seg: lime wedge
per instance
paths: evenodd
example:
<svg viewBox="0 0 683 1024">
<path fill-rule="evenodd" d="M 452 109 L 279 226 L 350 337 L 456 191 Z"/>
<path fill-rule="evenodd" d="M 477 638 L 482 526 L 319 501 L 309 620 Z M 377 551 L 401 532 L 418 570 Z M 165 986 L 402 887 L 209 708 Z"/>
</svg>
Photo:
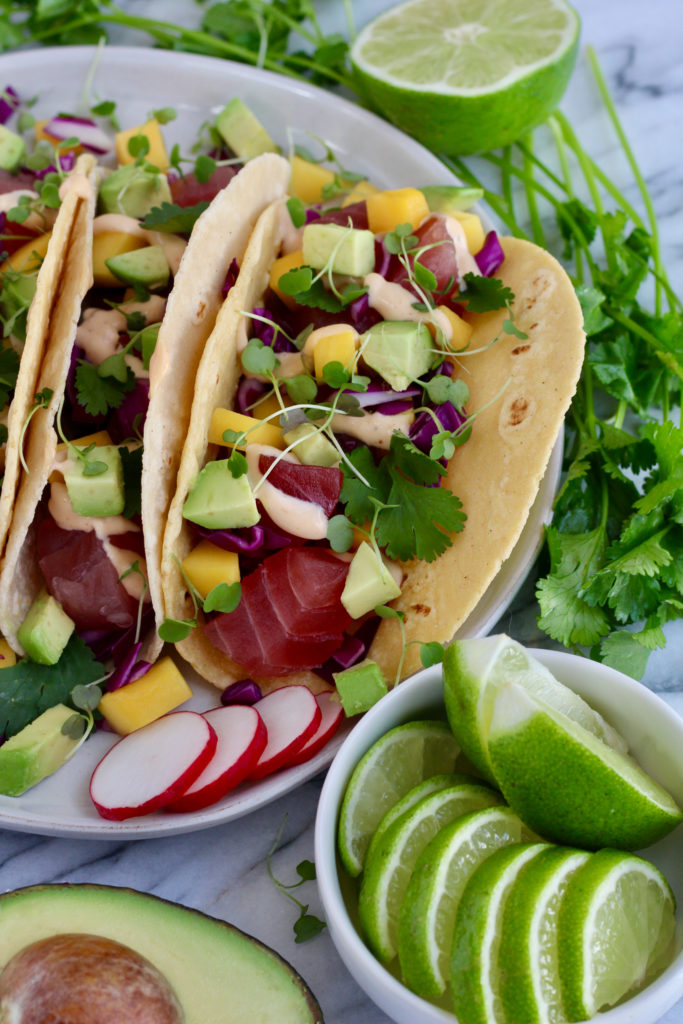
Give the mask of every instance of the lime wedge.
<svg viewBox="0 0 683 1024">
<path fill-rule="evenodd" d="M 432 149 L 463 154 L 491 149 L 510 143 L 547 117 L 560 101 L 574 66 L 579 38 L 579 20 L 574 10 L 563 0 L 409 0 L 376 17 L 358 34 L 351 51 L 352 64 L 369 99 L 388 119 Z"/>
<path fill-rule="evenodd" d="M 358 904 L 361 927 L 370 948 L 382 963 L 389 964 L 397 954 L 398 918 L 402 901 L 417 859 L 424 848 L 440 829 L 453 820 L 473 810 L 502 803 L 501 796 L 485 786 L 472 783 L 456 785 L 428 795 L 390 825 L 366 861 L 360 888 Z"/>
<path fill-rule="evenodd" d="M 503 1014 L 499 985 L 498 958 L 503 910 L 514 881 L 527 863 L 549 848 L 543 844 L 522 844 L 502 848 L 496 851 L 475 870 L 465 887 L 457 910 L 451 959 L 451 988 L 454 1010 L 460 1024 L 508 1024 Z"/>
<path fill-rule="evenodd" d="M 492 807 L 468 813 L 441 829 L 422 852 L 416 863 L 400 909 L 398 931 L 398 954 L 404 983 L 423 998 L 437 998 L 445 992 L 449 976 L 449 964 L 457 909 L 464 887 L 475 869 L 497 849 L 536 838 L 529 833 L 517 815 L 507 807 Z"/>
<path fill-rule="evenodd" d="M 553 1024 L 568 1019 L 564 1014 L 561 990 L 557 936 L 557 917 L 562 898 L 572 877 L 592 857 L 590 853 L 559 847 L 550 847 L 524 866 L 512 886 L 503 915 L 499 953 L 502 1004 L 508 1021 L 523 1021 L 527 1024 Z"/>
<path fill-rule="evenodd" d="M 632 995 L 654 979 L 670 963 L 674 945 L 674 899 L 668 883 L 654 866 L 638 857 L 612 850 L 600 850 L 571 879 L 560 908 L 558 927 L 558 943 L 560 970 L 568 1020 L 584 1020 L 613 1005 L 627 995 Z"/>
<path fill-rule="evenodd" d="M 488 739 L 489 753 L 497 782 L 507 801 L 531 829 L 545 838 L 559 843 L 593 849 L 607 846 L 631 850 L 648 846 L 662 838 L 683 820 L 683 813 L 669 794 L 630 758 L 616 751 L 578 724 L 537 699 L 517 683 L 505 683 L 499 690 L 495 700 Z"/>
<path fill-rule="evenodd" d="M 344 866 L 349 875 L 356 877 L 361 873 L 371 837 L 387 810 L 417 784 L 431 776 L 452 771 L 460 750 L 448 725 L 439 721 L 415 721 L 392 729 L 373 744 L 357 764 L 347 785 L 341 807 L 338 834 L 338 848 Z"/>
<path fill-rule="evenodd" d="M 514 681 L 544 702 L 575 721 L 602 740 L 623 753 L 627 751 L 627 743 L 600 715 L 568 687 L 557 681 L 547 668 L 524 647 L 504 634 L 456 641 L 446 651 L 443 664 L 444 682 L 444 697 L 448 718 L 453 732 L 469 760 L 490 781 L 495 782 L 488 752 L 487 740 L 495 697 L 503 682 Z"/>
</svg>

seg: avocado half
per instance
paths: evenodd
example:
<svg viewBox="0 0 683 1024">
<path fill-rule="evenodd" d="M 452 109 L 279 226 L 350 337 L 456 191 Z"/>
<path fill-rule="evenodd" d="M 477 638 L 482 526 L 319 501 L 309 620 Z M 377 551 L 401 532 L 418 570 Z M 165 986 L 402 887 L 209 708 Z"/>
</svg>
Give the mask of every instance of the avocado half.
<svg viewBox="0 0 683 1024">
<path fill-rule="evenodd" d="M 186 1024 L 311 1024 L 323 1024 L 322 1010 L 305 982 L 285 960 L 267 946 L 228 923 L 174 903 L 130 889 L 87 884 L 37 885 L 0 895 L 0 971 L 19 950 L 41 939 L 61 933 L 85 933 L 108 937 L 135 950 L 150 961 L 171 984 L 185 1013 Z"/>
</svg>

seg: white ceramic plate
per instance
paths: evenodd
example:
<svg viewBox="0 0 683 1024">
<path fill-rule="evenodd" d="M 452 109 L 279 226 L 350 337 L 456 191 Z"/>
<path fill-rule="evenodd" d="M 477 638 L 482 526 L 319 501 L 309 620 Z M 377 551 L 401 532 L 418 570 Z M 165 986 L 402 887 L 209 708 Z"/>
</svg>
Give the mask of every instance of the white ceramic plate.
<svg viewBox="0 0 683 1024">
<path fill-rule="evenodd" d="M 143 122 L 155 108 L 174 107 L 179 117 L 163 128 L 167 144 L 179 143 L 184 153 L 188 153 L 202 123 L 212 118 L 235 94 L 251 107 L 272 135 L 286 146 L 289 138 L 316 151 L 316 136 L 332 147 L 342 167 L 367 174 L 376 184 L 386 187 L 458 182 L 435 156 L 385 122 L 353 104 L 307 84 L 242 65 L 216 59 L 142 48 L 115 47 L 104 50 L 96 61 L 90 87 L 90 102 L 116 100 L 118 120 L 124 128 Z M 76 835 L 86 837 L 144 838 L 201 829 L 242 816 L 301 784 L 329 764 L 342 739 L 333 740 L 317 757 L 303 765 L 243 787 L 208 810 L 184 815 L 156 814 L 120 823 L 106 822 L 97 815 L 87 793 L 91 771 L 113 739 L 103 732 L 89 740 L 73 762 L 20 798 L 0 797 L 0 827 L 49 835 Z M 96 52 L 90 47 L 63 47 L 0 56 L 0 89 L 11 84 L 23 98 L 38 96 L 31 112 L 40 119 L 64 111 L 77 113 Z M 463 635 L 485 635 L 509 605 L 539 550 L 544 525 L 548 522 L 560 469 L 562 447 L 558 443 L 525 527 L 515 549 L 459 633 Z M 216 690 L 187 676 L 195 691 L 194 706 L 201 710 L 216 704 Z"/>
</svg>

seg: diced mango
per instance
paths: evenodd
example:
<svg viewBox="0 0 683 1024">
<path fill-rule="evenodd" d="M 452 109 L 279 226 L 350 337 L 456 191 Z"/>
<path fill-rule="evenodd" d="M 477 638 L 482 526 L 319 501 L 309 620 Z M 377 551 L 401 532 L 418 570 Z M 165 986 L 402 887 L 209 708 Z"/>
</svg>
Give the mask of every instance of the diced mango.
<svg viewBox="0 0 683 1024">
<path fill-rule="evenodd" d="M 420 190 L 413 188 L 404 188 L 379 192 L 366 198 L 369 229 L 374 233 L 392 231 L 400 224 L 409 223 L 413 230 L 429 215 L 429 208 L 426 199 Z"/>
<path fill-rule="evenodd" d="M 270 394 L 250 409 L 251 415 L 257 419 L 262 420 L 274 414 L 282 411 L 282 406 L 280 402 L 274 394 Z"/>
<path fill-rule="evenodd" d="M 192 693 L 183 676 L 171 658 L 166 656 L 152 666 L 143 676 L 117 690 L 104 694 L 97 708 L 115 731 L 121 735 L 126 735 L 154 721 L 183 703 L 191 697 Z"/>
<path fill-rule="evenodd" d="M 485 232 L 481 220 L 478 215 L 468 211 L 454 211 L 450 214 L 461 223 L 464 231 L 470 253 L 475 254 L 481 250 L 485 240 Z"/>
<path fill-rule="evenodd" d="M 16 663 L 16 654 L 4 638 L 0 638 L 0 669 L 14 666 Z"/>
<path fill-rule="evenodd" d="M 122 288 L 122 282 L 108 268 L 105 261 L 113 257 L 142 248 L 148 244 L 145 238 L 122 232 L 97 232 L 93 238 L 93 268 L 94 284 L 99 287 L 109 287 Z"/>
<path fill-rule="evenodd" d="M 53 145 L 59 144 L 62 140 L 44 130 L 49 122 L 48 120 L 35 121 L 33 128 L 34 134 L 36 141 L 47 141 Z M 63 154 L 70 152 L 77 155 L 83 152 L 82 146 L 78 144 L 70 147 L 60 146 L 60 153 Z"/>
<path fill-rule="evenodd" d="M 145 123 L 117 133 L 115 139 L 115 145 L 117 161 L 121 165 L 135 163 L 136 159 L 129 151 L 129 143 L 132 138 L 139 135 L 144 135 L 149 143 L 149 149 L 145 156 L 145 160 L 161 170 L 166 170 L 169 166 L 167 153 L 159 122 L 155 119 L 150 119 Z"/>
<path fill-rule="evenodd" d="M 291 168 L 290 193 L 305 203 L 317 203 L 322 201 L 324 186 L 333 183 L 335 175 L 330 169 L 306 160 L 295 154 L 291 160 Z"/>
<path fill-rule="evenodd" d="M 323 367 L 329 362 L 339 362 L 346 368 L 352 368 L 358 345 L 358 333 L 350 326 L 347 330 L 332 334 L 323 335 L 317 340 L 313 349 L 314 369 L 316 378 L 323 378 Z"/>
<path fill-rule="evenodd" d="M 236 446 L 242 450 L 247 444 L 257 443 L 282 449 L 284 444 L 280 428 L 276 423 L 263 421 L 234 411 L 218 408 L 213 411 L 209 432 L 209 441 L 214 444 L 221 445 L 230 444 L 223 439 L 223 431 L 230 430 L 246 434 L 244 441 Z"/>
<path fill-rule="evenodd" d="M 182 568 L 190 582 L 199 592 L 204 599 L 212 589 L 222 583 L 233 584 L 240 580 L 239 558 L 237 553 L 225 550 L 205 540 L 199 543 L 182 562 Z"/>
<path fill-rule="evenodd" d="M 113 443 L 110 436 L 106 430 L 103 430 L 78 438 L 70 442 L 61 442 L 57 445 L 56 450 L 58 452 L 66 451 L 71 445 L 76 445 L 80 447 L 86 447 L 92 444 L 99 446 L 111 446 Z"/>
<path fill-rule="evenodd" d="M 297 250 L 297 251 L 287 254 L 278 258 L 272 263 L 269 276 L 269 285 L 282 301 L 291 309 L 296 308 L 296 303 L 294 299 L 281 291 L 278 284 L 280 277 L 289 271 L 295 269 L 304 265 L 303 250 Z"/>
<path fill-rule="evenodd" d="M 355 184 L 352 189 L 342 201 L 341 206 L 344 207 L 363 201 L 370 195 L 374 195 L 382 191 L 366 179 Z"/>
<path fill-rule="evenodd" d="M 23 273 L 29 273 L 39 268 L 46 254 L 51 236 L 51 232 L 37 236 L 18 248 L 0 267 L 0 274 L 9 266 L 14 270 Z"/>
<path fill-rule="evenodd" d="M 447 318 L 451 327 L 451 337 L 446 339 L 448 349 L 458 350 L 464 348 L 468 343 L 475 327 L 466 321 L 448 307 L 444 305 L 439 305 L 436 310 Z M 436 337 L 437 331 L 436 325 L 428 320 L 427 325 L 433 337 Z"/>
</svg>

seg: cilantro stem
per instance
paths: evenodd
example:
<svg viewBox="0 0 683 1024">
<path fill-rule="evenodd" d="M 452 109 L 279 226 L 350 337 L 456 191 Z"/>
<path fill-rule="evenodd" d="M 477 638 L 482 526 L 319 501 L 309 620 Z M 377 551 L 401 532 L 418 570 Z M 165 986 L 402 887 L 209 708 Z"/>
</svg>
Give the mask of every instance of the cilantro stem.
<svg viewBox="0 0 683 1024">
<path fill-rule="evenodd" d="M 533 161 L 531 157 L 530 146 L 526 145 L 522 150 L 525 175 L 524 181 L 525 195 L 534 242 L 538 245 L 544 248 L 546 247 L 545 235 L 539 214 L 536 195 L 534 189 Z"/>
</svg>

